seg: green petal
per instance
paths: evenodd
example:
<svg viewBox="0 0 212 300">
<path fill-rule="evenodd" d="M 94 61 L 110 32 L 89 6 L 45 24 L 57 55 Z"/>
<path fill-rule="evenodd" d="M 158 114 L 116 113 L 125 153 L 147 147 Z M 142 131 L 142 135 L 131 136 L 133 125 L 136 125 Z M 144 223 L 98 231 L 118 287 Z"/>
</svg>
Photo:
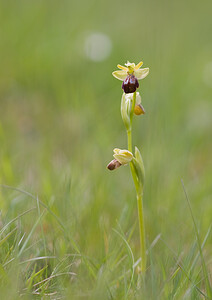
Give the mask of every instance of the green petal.
<svg viewBox="0 0 212 300">
<path fill-rule="evenodd" d="M 134 69 L 137 70 L 143 65 L 143 62 L 141 60 L 135 67 Z"/>
<path fill-rule="evenodd" d="M 142 79 L 146 77 L 149 73 L 149 68 L 142 68 L 144 69 L 139 69 L 134 72 L 136 78 L 138 79 Z"/>
<path fill-rule="evenodd" d="M 117 67 L 122 70 L 128 71 L 128 68 L 123 66 L 119 64 L 118 63 Z"/>
<path fill-rule="evenodd" d="M 112 74 L 114 77 L 122 81 L 124 81 L 124 80 L 127 76 L 128 75 L 126 71 L 122 70 L 124 71 L 114 71 Z"/>
</svg>

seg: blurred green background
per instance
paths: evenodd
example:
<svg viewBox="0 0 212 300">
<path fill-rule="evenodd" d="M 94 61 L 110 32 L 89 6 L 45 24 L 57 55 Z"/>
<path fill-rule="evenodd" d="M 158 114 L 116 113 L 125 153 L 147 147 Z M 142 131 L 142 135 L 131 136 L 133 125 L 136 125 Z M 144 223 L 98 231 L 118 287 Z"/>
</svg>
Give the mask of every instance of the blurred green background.
<svg viewBox="0 0 212 300">
<path fill-rule="evenodd" d="M 112 151 L 114 147 L 127 148 L 127 141 L 124 126 L 120 117 L 121 82 L 112 77 L 111 72 L 117 69 L 117 64 L 144 61 L 144 67 L 150 67 L 150 75 L 141 82 L 139 89 L 146 112 L 144 116 L 134 118 L 133 143 L 142 151 L 146 172 L 144 203 L 147 240 L 149 245 L 160 232 L 164 240 L 177 252 L 182 248 L 186 250 L 195 238 L 191 220 L 181 183 L 183 179 L 202 233 L 205 234 L 211 222 L 212 208 L 212 42 L 211 34 L 212 22 L 211 14 L 212 6 L 211 1 L 99 1 L 6 1 L 0 0 L 0 183 L 25 190 L 39 196 L 63 222 L 82 253 L 97 261 L 102 259 L 107 251 L 107 240 L 114 234 L 111 230 L 119 224 L 126 234 L 130 228 L 135 227 L 130 243 L 137 259 L 139 250 L 138 227 L 135 194 L 128 166 L 110 173 L 105 167 L 112 158 Z M 36 206 L 36 202 L 19 192 L 1 187 L 0 200 L 3 224 L 29 208 Z M 48 251 L 63 254 L 70 251 L 57 224 L 48 213 L 43 219 Z M 21 231 L 29 232 L 37 217 L 37 212 L 22 219 Z M 35 256 L 39 248 L 31 248 L 26 257 Z M 207 246 L 210 254 L 212 247 L 211 239 Z M 38 233 L 33 237 L 32 242 L 40 238 Z M 160 244 L 157 252 L 163 252 Z"/>
</svg>

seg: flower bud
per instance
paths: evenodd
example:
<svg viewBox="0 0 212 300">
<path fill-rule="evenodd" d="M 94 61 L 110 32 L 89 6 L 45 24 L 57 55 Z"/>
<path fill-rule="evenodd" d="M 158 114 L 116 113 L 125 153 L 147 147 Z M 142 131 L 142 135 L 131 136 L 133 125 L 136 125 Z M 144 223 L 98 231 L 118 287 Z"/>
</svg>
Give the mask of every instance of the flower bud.
<svg viewBox="0 0 212 300">
<path fill-rule="evenodd" d="M 124 123 L 127 130 L 129 130 L 131 126 L 130 117 L 131 107 L 132 101 L 125 96 L 128 96 L 124 93 L 123 93 L 121 101 L 121 113 L 122 119 Z"/>
<path fill-rule="evenodd" d="M 134 110 L 134 114 L 137 115 L 145 114 L 145 112 L 144 107 L 140 104 L 136 104 Z"/>
<path fill-rule="evenodd" d="M 145 110 L 143 106 L 141 104 L 141 97 L 139 92 L 136 92 L 136 101 L 134 109 L 134 114 L 137 115 L 145 114 Z M 128 103 L 128 106 L 131 101 L 132 103 L 133 97 L 133 93 L 127 93 L 129 94 L 125 94 L 125 101 L 127 105 Z M 129 109 L 128 111 L 130 111 Z"/>
</svg>

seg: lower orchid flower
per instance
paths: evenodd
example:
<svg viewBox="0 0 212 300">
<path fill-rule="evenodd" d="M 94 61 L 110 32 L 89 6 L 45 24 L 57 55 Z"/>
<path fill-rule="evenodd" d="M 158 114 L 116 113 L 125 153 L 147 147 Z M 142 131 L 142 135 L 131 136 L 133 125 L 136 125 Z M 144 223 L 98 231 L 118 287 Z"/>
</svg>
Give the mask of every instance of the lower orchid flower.
<svg viewBox="0 0 212 300">
<path fill-rule="evenodd" d="M 133 157 L 133 155 L 130 151 L 126 150 L 122 150 L 118 148 L 116 148 L 113 150 L 114 154 L 114 158 L 107 166 L 108 169 L 110 170 L 114 170 L 118 168 L 122 165 L 125 165 L 132 161 Z"/>
</svg>

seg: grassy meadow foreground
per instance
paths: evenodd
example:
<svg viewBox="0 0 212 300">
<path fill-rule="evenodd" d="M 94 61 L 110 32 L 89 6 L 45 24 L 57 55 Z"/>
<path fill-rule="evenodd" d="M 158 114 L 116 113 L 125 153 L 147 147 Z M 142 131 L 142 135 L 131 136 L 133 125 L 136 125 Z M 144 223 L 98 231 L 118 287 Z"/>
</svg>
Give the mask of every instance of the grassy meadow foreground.
<svg viewBox="0 0 212 300">
<path fill-rule="evenodd" d="M 196 1 L 172 3 L 168 1 L 136 1 L 133 8 L 126 1 L 81 1 L 8 1 L 0 1 L 0 55 L 1 59 L 0 76 L 0 291 L 0 299 L 140 299 L 145 300 L 186 299 L 209 299 L 212 271 L 212 235 L 211 231 L 212 213 L 212 138 L 212 77 L 211 2 L 206 0 L 203 5 Z M 144 198 L 145 221 L 147 242 L 147 270 L 145 279 L 139 274 L 139 239 L 136 197 L 128 165 L 110 173 L 105 167 L 111 159 L 112 148 L 127 148 L 124 127 L 120 117 L 121 85 L 111 75 L 118 63 L 124 64 L 127 60 L 138 62 L 142 59 L 151 72 L 139 87 L 146 114 L 133 120 L 133 141 L 141 151 L 144 159 L 146 172 Z M 85 41 L 94 32 L 103 33 L 109 40 L 99 54 L 90 50 Z M 198 229 L 204 262 L 198 244 L 198 237 L 194 223 Z M 190 201 L 195 223 L 190 212 L 186 192 Z M 97 62 L 92 55 L 100 55 Z M 108 46 L 108 55 L 102 56 Z"/>
</svg>

